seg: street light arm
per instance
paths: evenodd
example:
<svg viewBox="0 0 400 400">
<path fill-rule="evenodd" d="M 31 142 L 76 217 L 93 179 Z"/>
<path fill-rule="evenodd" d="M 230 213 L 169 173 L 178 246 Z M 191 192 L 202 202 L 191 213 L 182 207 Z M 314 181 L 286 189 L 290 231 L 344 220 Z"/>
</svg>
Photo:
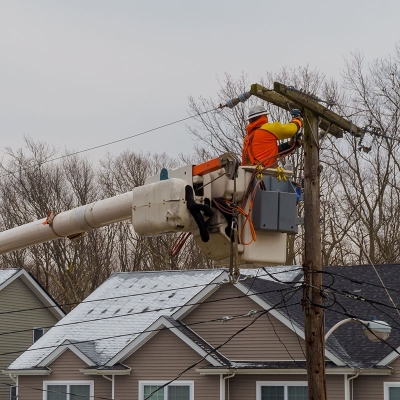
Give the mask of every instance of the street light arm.
<svg viewBox="0 0 400 400">
<path fill-rule="evenodd" d="M 327 341 L 327 340 L 332 333 L 339 327 L 346 323 L 351 322 L 356 322 L 361 324 L 365 326 L 368 326 L 368 322 L 366 321 L 361 320 L 353 318 L 348 318 L 340 321 L 336 324 L 326 333 L 325 337 L 325 341 Z"/>
</svg>

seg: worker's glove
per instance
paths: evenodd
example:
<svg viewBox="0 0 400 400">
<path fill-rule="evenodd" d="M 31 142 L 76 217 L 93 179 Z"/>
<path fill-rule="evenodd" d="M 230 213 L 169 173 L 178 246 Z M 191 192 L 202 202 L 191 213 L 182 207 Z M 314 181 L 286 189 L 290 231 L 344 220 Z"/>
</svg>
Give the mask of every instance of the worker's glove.
<svg viewBox="0 0 400 400">
<path fill-rule="evenodd" d="M 298 128 L 298 131 L 302 128 L 303 124 L 303 119 L 299 116 L 295 117 L 291 120 L 291 122 L 296 124 Z"/>
<path fill-rule="evenodd" d="M 302 134 L 297 134 L 289 140 L 289 144 L 292 148 L 295 143 L 295 147 L 299 148 L 302 147 Z"/>
</svg>

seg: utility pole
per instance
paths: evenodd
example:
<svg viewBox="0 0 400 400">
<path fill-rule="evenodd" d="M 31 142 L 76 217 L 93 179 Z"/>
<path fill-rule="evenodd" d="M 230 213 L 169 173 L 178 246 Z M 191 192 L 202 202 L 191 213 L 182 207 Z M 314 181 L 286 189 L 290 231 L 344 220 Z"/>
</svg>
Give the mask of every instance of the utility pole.
<svg viewBox="0 0 400 400">
<path fill-rule="evenodd" d="M 252 85 L 250 92 L 257 97 L 270 102 L 284 109 L 297 108 L 303 111 L 304 117 L 304 222 L 305 248 L 303 265 L 304 269 L 304 287 L 303 296 L 306 355 L 309 400 L 327 400 L 326 388 L 324 340 L 324 315 L 322 291 L 322 266 L 320 216 L 320 177 L 321 168 L 319 161 L 319 129 L 322 128 L 325 132 L 341 138 L 344 130 L 356 136 L 364 134 L 360 128 L 323 106 L 313 97 L 288 86 L 275 82 L 273 91 L 256 84 Z"/>
</svg>

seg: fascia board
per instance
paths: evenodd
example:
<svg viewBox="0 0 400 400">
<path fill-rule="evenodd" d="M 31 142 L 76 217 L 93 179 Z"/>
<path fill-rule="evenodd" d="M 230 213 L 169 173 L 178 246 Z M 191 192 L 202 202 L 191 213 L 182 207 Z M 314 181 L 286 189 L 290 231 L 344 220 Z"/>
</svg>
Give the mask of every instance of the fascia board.
<svg viewBox="0 0 400 400">
<path fill-rule="evenodd" d="M 304 369 L 236 369 L 232 368 L 214 369 L 201 368 L 194 370 L 201 375 L 213 375 L 230 374 L 234 372 L 237 375 L 282 375 L 292 375 L 296 374 L 306 375 L 307 371 Z M 339 375 L 352 374 L 359 373 L 360 375 L 377 376 L 386 376 L 391 375 L 391 370 L 360 370 L 356 368 L 336 368 L 334 369 L 326 369 L 325 371 L 326 375 Z"/>
<path fill-rule="evenodd" d="M 304 331 L 298 327 L 294 324 L 292 324 L 290 320 L 276 310 L 274 309 L 268 312 L 287 327 L 304 340 Z M 257 304 L 266 310 L 270 309 L 272 306 L 260 298 L 257 294 L 247 288 L 239 282 L 236 285 L 237 288 L 245 294 L 252 294 L 248 297 L 251 299 Z M 345 366 L 346 364 L 336 356 L 329 351 L 325 349 L 325 354 L 328 359 L 334 363 L 339 366 Z"/>
<path fill-rule="evenodd" d="M 49 295 L 23 268 L 20 275 L 23 281 L 41 301 L 43 303 L 47 306 L 49 311 L 59 320 L 63 318 L 65 314 Z"/>
<path fill-rule="evenodd" d="M 399 357 L 400 347 L 399 347 L 394 351 L 389 354 L 378 363 L 375 365 L 380 366 L 386 366 L 391 363 Z"/>
<path fill-rule="evenodd" d="M 225 270 L 221 270 L 221 274 L 216 277 L 216 278 L 204 287 L 199 293 L 189 300 L 187 305 L 180 307 L 175 313 L 171 314 L 174 319 L 179 320 L 183 318 L 187 315 L 202 302 L 212 294 L 219 288 L 221 284 L 228 280 L 228 275 Z"/>
<path fill-rule="evenodd" d="M 189 338 L 185 335 L 177 328 L 173 326 L 170 322 L 165 319 L 164 325 L 179 338 L 195 351 L 201 356 L 206 358 L 204 359 L 214 366 L 223 366 L 221 363 L 210 355 L 207 355 L 208 353 Z"/>
<path fill-rule="evenodd" d="M 112 366 L 117 363 L 121 362 L 127 358 L 136 351 L 155 335 L 160 327 L 163 326 L 161 319 L 165 319 L 161 316 L 153 323 L 141 333 L 134 339 L 125 347 L 106 363 L 105 366 Z"/>
<path fill-rule="evenodd" d="M 76 347 L 68 340 L 66 340 L 55 349 L 42 360 L 36 367 L 45 367 L 50 364 L 66 351 L 68 349 L 70 350 L 78 357 L 89 366 L 95 366 L 96 364 Z"/>
<path fill-rule="evenodd" d="M 83 369 L 78 370 L 85 375 L 101 375 L 99 376 L 106 375 L 112 375 L 119 376 L 130 375 L 131 371 L 131 368 L 130 368 L 126 370 L 111 370 L 113 369 L 107 370 L 103 369 L 101 370 L 97 370 L 95 369 L 93 370 Z"/>
<path fill-rule="evenodd" d="M 155 335 L 162 326 L 168 329 L 172 332 L 190 347 L 194 350 L 200 355 L 204 357 L 207 353 L 199 346 L 182 333 L 168 321 L 165 317 L 161 316 L 160 318 L 151 325 L 131 342 L 115 356 L 106 363 L 105 366 L 112 366 L 126 359 L 136 351 Z M 221 366 L 223 365 L 211 356 L 206 356 L 206 360 L 210 362 L 214 366 Z"/>
<path fill-rule="evenodd" d="M 10 374 L 14 376 L 21 375 L 50 375 L 52 371 L 51 369 L 43 370 L 27 369 L 17 370 L 13 370 L 9 369 L 11 370 L 2 370 L 2 374 L 9 376 Z"/>
</svg>

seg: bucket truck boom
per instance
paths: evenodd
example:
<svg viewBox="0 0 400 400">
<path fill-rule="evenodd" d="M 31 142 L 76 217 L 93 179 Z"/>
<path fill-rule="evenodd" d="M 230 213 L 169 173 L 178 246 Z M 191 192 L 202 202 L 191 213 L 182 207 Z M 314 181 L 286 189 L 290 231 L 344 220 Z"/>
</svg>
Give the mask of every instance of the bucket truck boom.
<svg viewBox="0 0 400 400">
<path fill-rule="evenodd" d="M 210 161 L 196 166 L 189 165 L 173 170 L 163 169 L 160 174 L 147 178 L 145 185 L 135 188 L 130 192 L 82 206 L 56 214 L 49 213 L 48 217 L 0 233 L 0 255 L 13 251 L 64 237 L 74 238 L 88 231 L 121 221 L 130 220 L 136 234 L 149 236 L 180 232 L 191 232 L 203 252 L 218 264 L 226 265 L 230 257 L 232 238 L 231 232 L 232 222 L 237 214 L 237 251 L 240 265 L 277 265 L 285 263 L 287 234 L 297 233 L 297 205 L 298 196 L 295 185 L 290 180 L 291 172 L 280 169 L 269 169 L 258 171 L 253 167 L 240 167 L 236 158 L 228 153 Z"/>
</svg>

